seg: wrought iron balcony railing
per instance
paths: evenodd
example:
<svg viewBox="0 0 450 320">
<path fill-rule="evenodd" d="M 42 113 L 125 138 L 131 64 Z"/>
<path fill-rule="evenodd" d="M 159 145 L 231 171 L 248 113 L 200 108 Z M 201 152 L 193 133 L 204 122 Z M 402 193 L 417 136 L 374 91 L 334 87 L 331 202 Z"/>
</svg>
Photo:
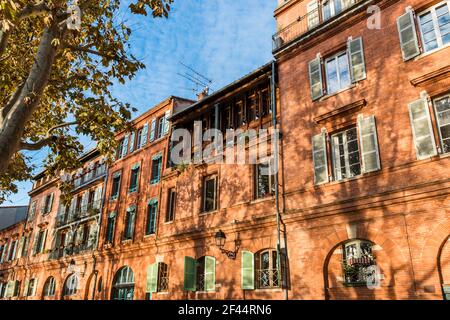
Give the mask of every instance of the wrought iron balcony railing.
<svg viewBox="0 0 450 320">
<path fill-rule="evenodd" d="M 87 243 L 75 245 L 69 245 L 56 248 L 51 251 L 50 254 L 49 258 L 54 260 L 62 258 L 62 257 L 71 256 L 94 250 L 95 248 L 95 238 L 94 241 L 90 241 Z"/>
<path fill-rule="evenodd" d="M 88 217 L 94 216 L 100 213 L 100 209 L 102 204 L 102 199 L 92 202 L 78 208 L 73 209 L 69 209 L 68 211 L 63 214 L 56 217 L 56 226 L 59 227 L 63 226 Z"/>
<path fill-rule="evenodd" d="M 298 17 L 295 21 L 283 28 L 273 35 L 273 50 L 275 51 L 294 40 L 323 24 L 332 21 L 336 18 L 355 5 L 367 1 L 365 0 L 320 0 L 316 8 L 303 15 Z"/>
<path fill-rule="evenodd" d="M 107 171 L 106 164 L 103 164 L 79 176 L 75 177 L 73 181 L 74 185 L 75 190 L 76 189 L 89 183 L 101 177 L 105 176 Z"/>
<path fill-rule="evenodd" d="M 278 269 L 259 269 L 261 270 L 257 270 L 257 287 L 261 289 L 275 288 L 279 288 L 281 279 L 280 280 Z"/>
</svg>

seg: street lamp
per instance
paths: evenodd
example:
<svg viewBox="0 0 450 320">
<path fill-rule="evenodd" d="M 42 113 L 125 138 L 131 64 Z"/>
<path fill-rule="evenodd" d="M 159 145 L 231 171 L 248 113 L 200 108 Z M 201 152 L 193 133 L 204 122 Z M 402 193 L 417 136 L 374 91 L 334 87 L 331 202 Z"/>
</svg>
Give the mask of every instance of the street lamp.
<svg viewBox="0 0 450 320">
<path fill-rule="evenodd" d="M 221 251 L 224 254 L 229 258 L 235 260 L 237 255 L 238 249 L 239 251 L 240 241 L 236 239 L 235 240 L 235 249 L 234 251 L 230 251 L 223 248 L 225 244 L 226 240 L 226 236 L 224 232 L 220 229 L 215 235 L 215 241 L 216 245 Z"/>
</svg>

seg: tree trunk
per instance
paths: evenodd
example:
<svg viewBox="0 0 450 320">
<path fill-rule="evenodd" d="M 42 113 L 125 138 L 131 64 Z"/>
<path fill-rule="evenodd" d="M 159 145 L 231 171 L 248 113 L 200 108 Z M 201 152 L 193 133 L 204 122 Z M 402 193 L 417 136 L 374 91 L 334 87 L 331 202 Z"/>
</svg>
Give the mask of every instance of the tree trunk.
<svg viewBox="0 0 450 320">
<path fill-rule="evenodd" d="M 0 110 L 2 112 L 7 111 L 3 116 L 3 121 L 0 125 L 0 172 L 5 172 L 13 156 L 19 149 L 20 142 L 24 132 L 25 127 L 39 104 L 40 98 L 47 84 L 55 58 L 58 47 L 51 44 L 53 40 L 61 37 L 62 35 L 57 25 L 55 25 L 45 30 L 43 34 L 37 51 L 35 60 L 28 77 L 23 86 L 18 88 L 19 92 L 13 95 L 13 101 L 9 102 L 8 110 Z"/>
</svg>

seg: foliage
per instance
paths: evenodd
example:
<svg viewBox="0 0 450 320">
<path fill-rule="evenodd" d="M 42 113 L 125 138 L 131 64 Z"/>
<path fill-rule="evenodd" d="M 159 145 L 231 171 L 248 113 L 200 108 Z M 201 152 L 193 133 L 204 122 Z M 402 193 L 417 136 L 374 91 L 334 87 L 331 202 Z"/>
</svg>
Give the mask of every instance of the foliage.
<svg viewBox="0 0 450 320">
<path fill-rule="evenodd" d="M 172 0 L 135 0 L 125 3 L 119 0 L 81 0 L 77 1 L 59 0 L 0 0 L 0 204 L 9 193 L 18 191 L 14 181 L 29 179 L 32 169 L 22 150 L 38 150 L 49 147 L 50 153 L 44 164 L 50 175 L 64 171 L 69 172 L 79 167 L 80 163 L 76 160 L 84 150 L 78 139 L 79 135 L 85 135 L 97 142 L 97 148 L 110 162 L 117 144 L 114 137 L 117 132 L 128 128 L 132 109 L 130 105 L 122 103 L 111 94 L 111 87 L 116 83 L 123 84 L 134 77 L 139 70 L 145 68 L 144 64 L 130 53 L 130 38 L 133 30 L 118 18 L 126 5 L 133 14 L 145 16 L 151 13 L 153 17 L 168 17 Z M 81 27 L 77 30 L 69 29 L 67 7 L 75 2 L 81 10 Z"/>
</svg>

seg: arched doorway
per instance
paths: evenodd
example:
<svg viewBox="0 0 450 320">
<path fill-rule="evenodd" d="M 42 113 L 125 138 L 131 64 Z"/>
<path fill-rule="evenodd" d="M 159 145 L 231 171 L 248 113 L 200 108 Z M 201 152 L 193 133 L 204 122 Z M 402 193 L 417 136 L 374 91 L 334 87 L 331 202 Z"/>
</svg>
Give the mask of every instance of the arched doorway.
<svg viewBox="0 0 450 320">
<path fill-rule="evenodd" d="M 134 285 L 135 287 L 134 278 L 134 274 L 131 268 L 126 266 L 120 269 L 116 274 L 114 278 L 111 296 L 111 300 L 133 300 L 134 296 Z"/>
<path fill-rule="evenodd" d="M 450 236 L 448 236 L 443 243 L 439 251 L 438 258 L 438 262 L 437 260 L 438 266 L 439 276 L 441 284 L 443 296 L 444 300 L 450 300 Z"/>
</svg>

